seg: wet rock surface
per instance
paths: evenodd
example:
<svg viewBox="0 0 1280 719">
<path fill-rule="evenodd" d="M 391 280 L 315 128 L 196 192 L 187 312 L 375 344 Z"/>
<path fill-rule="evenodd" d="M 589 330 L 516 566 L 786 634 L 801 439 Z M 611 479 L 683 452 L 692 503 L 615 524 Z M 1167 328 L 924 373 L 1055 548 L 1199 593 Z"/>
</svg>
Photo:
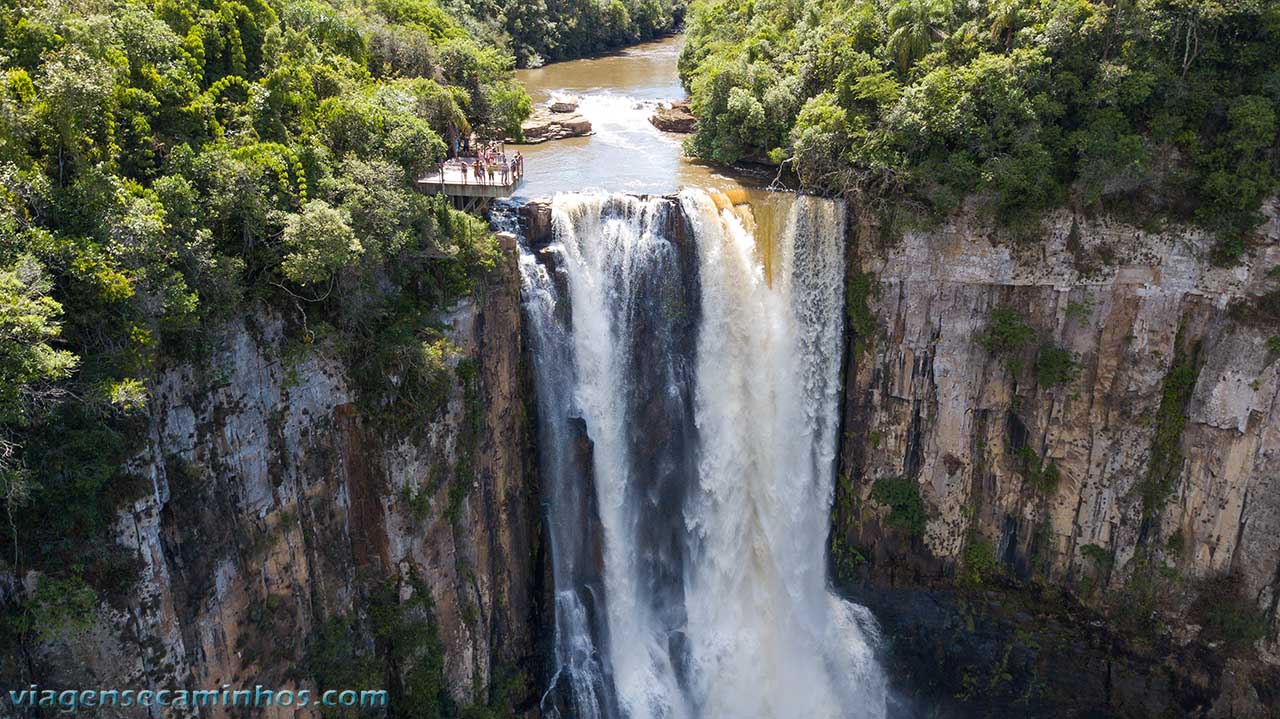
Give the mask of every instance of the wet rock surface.
<svg viewBox="0 0 1280 719">
<path fill-rule="evenodd" d="M 525 203 L 519 207 L 520 226 L 524 237 L 531 248 L 540 248 L 545 246 L 553 240 L 552 208 L 550 199 L 536 199 Z"/>
<path fill-rule="evenodd" d="M 553 113 L 573 113 L 577 111 L 580 103 L 579 99 L 575 97 L 568 97 L 555 100 L 549 106 L 549 110 Z"/>
<path fill-rule="evenodd" d="M 1204 644 L 1179 644 L 1158 640 L 1141 643 L 1113 630 L 1101 616 L 1081 608 L 1059 590 L 991 587 L 971 591 L 863 586 L 851 595 L 874 611 L 883 632 L 885 665 L 895 690 L 893 703 L 903 716 L 926 716 L 941 719 L 984 719 L 988 717 L 1021 717 L 1051 719 L 1083 719 L 1097 717 L 1212 717 L 1259 716 L 1260 701 L 1278 677 L 1274 669 L 1250 667 L 1249 662 L 1216 653 Z"/>
<path fill-rule="evenodd" d="M 688 101 L 677 101 L 659 107 L 650 118 L 650 122 L 661 131 L 682 134 L 690 134 L 697 131 L 697 118 L 692 114 Z"/>
</svg>

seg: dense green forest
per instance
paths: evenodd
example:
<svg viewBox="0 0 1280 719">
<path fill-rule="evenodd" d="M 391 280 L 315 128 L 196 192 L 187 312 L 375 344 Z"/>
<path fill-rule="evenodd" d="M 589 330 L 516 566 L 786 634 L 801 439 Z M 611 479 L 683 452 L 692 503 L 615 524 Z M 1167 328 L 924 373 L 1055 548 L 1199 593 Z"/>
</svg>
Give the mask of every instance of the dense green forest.
<svg viewBox="0 0 1280 719">
<path fill-rule="evenodd" d="M 497 41 L 509 41 L 521 65 L 537 65 L 544 61 L 555 61 L 590 55 L 668 34 L 678 29 L 684 15 L 687 0 L 454 0 L 466 3 L 467 15 L 485 19 L 496 32 Z"/>
<path fill-rule="evenodd" d="M 995 217 L 1011 224 L 1051 207 L 1070 206 L 1084 210 L 1142 209 L 1146 217 L 1191 219 L 1221 235 L 1221 261 L 1235 258 L 1260 220 L 1260 204 L 1277 190 L 1277 112 L 1280 104 L 1280 4 L 1258 0 L 970 0 L 815 0 L 705 0 L 692 6 L 681 72 L 702 122 L 690 149 L 698 155 L 728 164 L 745 159 L 788 164 L 808 189 L 885 200 L 937 218 L 975 194 Z"/>
</svg>

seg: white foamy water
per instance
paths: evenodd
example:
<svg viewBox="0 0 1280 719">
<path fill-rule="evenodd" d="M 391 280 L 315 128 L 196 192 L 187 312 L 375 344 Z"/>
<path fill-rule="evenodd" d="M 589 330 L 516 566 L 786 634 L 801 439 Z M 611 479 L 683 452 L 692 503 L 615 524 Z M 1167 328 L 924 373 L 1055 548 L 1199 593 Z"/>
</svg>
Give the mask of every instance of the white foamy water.
<svg viewBox="0 0 1280 719">
<path fill-rule="evenodd" d="M 546 715 L 648 719 L 881 719 L 885 713 L 886 682 L 874 658 L 875 624 L 869 613 L 827 591 L 824 550 L 833 490 L 842 333 L 843 207 L 830 201 L 795 197 L 777 236 L 772 278 L 768 278 L 751 227 L 734 207 L 701 191 L 685 190 L 676 209 L 669 201 L 614 195 L 559 195 L 553 207 L 555 242 L 540 262 L 525 252 L 525 305 L 531 321 L 539 397 L 539 436 L 557 593 L 557 677 L 543 706 Z M 569 449 L 589 447 L 589 472 Z"/>
<path fill-rule="evenodd" d="M 733 209 L 720 209 L 704 192 L 684 191 L 680 200 L 697 238 L 704 315 L 698 345 L 696 424 L 700 436 L 699 487 L 685 513 L 693 547 L 687 584 L 694 692 L 700 699 L 703 716 L 747 719 L 793 717 L 880 717 L 884 714 L 885 686 L 870 648 L 865 612 L 854 612 L 827 592 L 824 551 L 833 487 L 842 334 L 843 214 L 836 202 L 797 197 L 780 240 L 780 264 L 770 287 L 753 238 Z"/>
</svg>

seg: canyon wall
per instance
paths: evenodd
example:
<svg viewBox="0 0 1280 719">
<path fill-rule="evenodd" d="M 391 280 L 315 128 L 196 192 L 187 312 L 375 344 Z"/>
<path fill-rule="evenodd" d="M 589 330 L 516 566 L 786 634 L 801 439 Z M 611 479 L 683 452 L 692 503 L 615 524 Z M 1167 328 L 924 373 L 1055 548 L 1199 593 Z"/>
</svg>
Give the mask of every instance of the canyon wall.
<svg viewBox="0 0 1280 719">
<path fill-rule="evenodd" d="M 1207 260 L 1214 239 L 1186 229 L 1151 232 L 1109 220 L 1058 213 L 1047 220 L 1037 242 L 1006 242 L 970 216 L 890 239 L 852 210 L 848 235 L 848 350 L 830 559 L 837 585 L 874 610 L 887 638 L 882 650 L 908 711 L 931 716 L 1268 716 L 1280 696 L 1276 623 L 1280 569 L 1280 348 L 1270 269 L 1280 263 L 1280 223 L 1273 216 L 1241 265 L 1220 269 Z M 313 687 L 308 654 L 315 638 L 344 616 L 367 628 L 372 596 L 382 591 L 430 616 L 440 643 L 446 692 L 459 704 L 485 703 L 489 687 L 521 672 L 527 679 L 521 709 L 532 709 L 547 654 L 546 560 L 533 462 L 515 240 L 504 234 L 501 267 L 442 321 L 468 370 L 430 421 L 392 423 L 365 408 L 332 340 L 298 343 L 299 330 L 269 311 L 231 324 L 206 360 L 166 371 L 151 388 L 147 437 L 129 469 L 148 489 L 120 513 L 113 532 L 141 577 L 129 591 L 98 606 L 95 625 L 52 638 L 2 666 L 5 677 L 49 687 Z M 526 240 L 536 248 L 550 239 L 550 206 L 531 202 L 521 212 Z M 388 679 L 400 682 L 424 656 L 391 662 Z M 373 654 L 390 638 L 357 633 L 351 641 Z M 276 708 L 264 716 L 294 716 L 294 709 Z"/>
<path fill-rule="evenodd" d="M 14 685 L 30 680 L 46 687 L 179 688 L 315 688 L 308 653 L 319 630 L 347 617 L 358 630 L 340 636 L 337 649 L 377 656 L 379 643 L 402 641 L 395 634 L 429 619 L 438 638 L 447 692 L 457 704 L 484 703 L 491 680 L 521 673 L 537 678 L 541 556 L 539 499 L 528 457 L 518 272 L 514 237 L 503 235 L 500 266 L 441 322 L 457 351 L 451 367 L 447 404 L 428 421 L 401 417 L 389 423 L 360 408 L 353 378 L 329 340 L 300 343 L 301 332 L 268 310 L 229 325 L 206 360 L 165 371 L 151 389 L 145 446 L 129 470 L 149 489 L 118 514 L 114 539 L 130 553 L 139 578 L 130 590 L 99 607 L 94 626 L 44 641 L 25 661 Z M 383 636 L 370 636 L 370 595 L 390 596 L 392 605 L 416 608 Z M 415 663 L 432 662 L 429 642 L 388 664 L 387 682 L 405 682 Z M 295 716 L 293 708 L 262 709 L 263 716 Z M 199 710 L 202 716 L 224 716 L 219 708 Z M 379 675 L 372 686 L 339 688 L 387 688 Z M 170 717 L 197 713 L 173 708 Z"/>
<path fill-rule="evenodd" d="M 1031 621 L 1005 623 L 1015 631 L 1051 626 L 1047 605 L 1100 613 L 1077 625 L 1104 627 L 1098 666 L 1073 667 L 1080 706 L 1096 703 L 1125 716 L 1197 715 L 1252 716 L 1274 698 L 1256 668 L 1275 664 L 1277 591 L 1280 587 L 1280 342 L 1265 295 L 1279 284 L 1267 276 L 1280 260 L 1280 226 L 1273 217 L 1242 265 L 1216 268 L 1208 259 L 1214 238 L 1184 228 L 1158 232 L 1063 212 L 1046 220 L 1041 238 L 1025 242 L 998 241 L 985 223 L 963 218 L 887 241 L 873 224 L 861 223 L 850 251 L 849 314 L 853 330 L 847 364 L 844 438 L 833 529 L 832 566 L 883 593 L 877 608 L 912 602 L 893 588 L 939 588 L 942 599 L 925 612 L 946 625 L 957 585 L 963 599 L 1012 588 L 1024 598 L 1034 586 L 1040 597 L 1013 613 Z M 1112 661 L 1118 646 L 1133 647 L 1116 627 L 1125 610 L 1136 615 L 1133 634 L 1152 649 L 1127 670 L 1139 687 L 1125 697 L 1123 661 Z M 1251 624 L 1239 637 L 1210 636 L 1214 606 L 1239 608 Z M 887 628 L 903 630 L 903 644 L 923 648 L 900 606 L 885 611 Z M 1032 652 L 1009 640 L 1014 659 L 1054 654 L 1043 643 Z M 1242 638 L 1249 660 L 1234 660 L 1226 645 Z M 1185 656 L 1204 648 L 1214 661 Z M 992 659 L 1010 662 L 1010 649 Z"/>
</svg>

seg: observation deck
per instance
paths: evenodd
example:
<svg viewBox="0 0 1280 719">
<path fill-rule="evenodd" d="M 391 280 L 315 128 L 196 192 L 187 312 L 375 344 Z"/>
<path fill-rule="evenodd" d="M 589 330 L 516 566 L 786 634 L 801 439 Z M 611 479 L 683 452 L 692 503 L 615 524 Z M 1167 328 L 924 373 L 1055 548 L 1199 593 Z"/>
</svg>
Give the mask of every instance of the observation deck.
<svg viewBox="0 0 1280 719">
<path fill-rule="evenodd" d="M 523 180 L 524 159 L 485 164 L 476 157 L 451 159 L 440 165 L 436 172 L 421 178 L 416 183 L 419 191 L 428 194 L 444 194 L 450 198 L 455 208 L 472 212 L 486 212 L 494 200 L 509 197 Z M 477 164 L 482 168 L 481 173 L 476 175 Z"/>
</svg>

